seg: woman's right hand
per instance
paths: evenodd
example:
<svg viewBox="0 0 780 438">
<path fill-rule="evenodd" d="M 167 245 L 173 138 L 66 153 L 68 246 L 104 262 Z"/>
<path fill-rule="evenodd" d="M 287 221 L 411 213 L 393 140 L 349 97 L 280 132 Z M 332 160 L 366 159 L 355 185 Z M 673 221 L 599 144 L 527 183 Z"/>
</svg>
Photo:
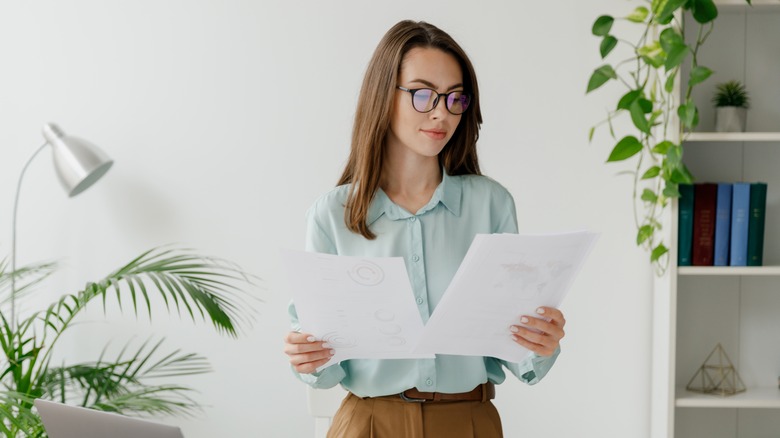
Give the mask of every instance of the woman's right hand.
<svg viewBox="0 0 780 438">
<path fill-rule="evenodd" d="M 308 374 L 315 372 L 317 368 L 328 362 L 335 352 L 328 344 L 321 341 L 317 341 L 313 335 L 296 332 L 289 332 L 285 338 L 285 343 L 284 352 L 290 357 L 290 362 L 297 373 Z"/>
</svg>

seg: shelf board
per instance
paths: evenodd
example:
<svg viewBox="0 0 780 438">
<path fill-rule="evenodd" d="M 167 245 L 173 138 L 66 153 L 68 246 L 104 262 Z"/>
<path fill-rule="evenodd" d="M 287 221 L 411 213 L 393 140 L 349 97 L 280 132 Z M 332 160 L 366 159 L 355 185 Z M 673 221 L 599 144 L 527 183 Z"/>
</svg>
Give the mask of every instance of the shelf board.
<svg viewBox="0 0 780 438">
<path fill-rule="evenodd" d="M 678 268 L 678 275 L 705 276 L 780 276 L 780 266 L 748 266 L 744 267 L 738 266 L 683 266 Z"/>
<path fill-rule="evenodd" d="M 694 132 L 689 134 L 685 141 L 690 142 L 747 142 L 770 141 L 780 141 L 780 132 Z M 778 5 L 780 5 L 780 0 L 778 0 Z"/>
<path fill-rule="evenodd" d="M 776 388 L 748 388 L 745 392 L 730 396 L 720 396 L 687 391 L 684 387 L 678 387 L 675 403 L 676 407 L 695 408 L 769 408 L 780 409 L 780 389 Z"/>
<path fill-rule="evenodd" d="M 742 9 L 750 9 L 750 7 L 745 0 L 715 0 L 715 3 L 718 8 L 728 11 L 732 11 Z M 754 8 L 780 7 L 780 0 L 752 0 L 752 7 Z"/>
</svg>

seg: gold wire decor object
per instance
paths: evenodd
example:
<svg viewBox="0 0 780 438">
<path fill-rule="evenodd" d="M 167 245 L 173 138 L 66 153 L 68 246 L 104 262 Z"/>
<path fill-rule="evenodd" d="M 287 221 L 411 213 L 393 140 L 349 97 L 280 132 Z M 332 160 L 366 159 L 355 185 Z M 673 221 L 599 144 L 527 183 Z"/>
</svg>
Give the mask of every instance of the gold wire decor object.
<svg viewBox="0 0 780 438">
<path fill-rule="evenodd" d="M 732 395 L 746 391 L 746 387 L 722 346 L 719 342 L 701 366 L 696 373 L 691 379 L 686 387 L 687 390 L 691 391 L 724 396 Z"/>
</svg>

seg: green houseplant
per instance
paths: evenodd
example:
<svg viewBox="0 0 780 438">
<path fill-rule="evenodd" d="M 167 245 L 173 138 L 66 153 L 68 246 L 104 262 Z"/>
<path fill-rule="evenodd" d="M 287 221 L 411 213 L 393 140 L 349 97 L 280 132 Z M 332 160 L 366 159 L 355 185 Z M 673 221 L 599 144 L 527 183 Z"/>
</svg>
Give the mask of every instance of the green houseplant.
<svg viewBox="0 0 780 438">
<path fill-rule="evenodd" d="M 164 247 L 147 251 L 97 282 L 90 282 L 81 291 L 65 295 L 44 309 L 13 321 L 8 320 L 5 312 L 0 312 L 0 347 L 4 356 L 0 363 L 0 429 L 6 437 L 46 437 L 45 432 L 32 406 L 33 400 L 40 397 L 101 410 L 127 414 L 191 414 L 201 406 L 189 395 L 193 390 L 185 385 L 165 383 L 173 378 L 211 371 L 204 356 L 176 351 L 163 352 L 162 340 L 147 341 L 136 347 L 126 346 L 116 357 L 108 358 L 105 351 L 96 361 L 72 364 L 52 364 L 52 354 L 62 336 L 91 301 L 101 301 L 105 309 L 108 300 L 115 300 L 127 309 L 129 303 L 137 316 L 140 308 L 152 317 L 152 296 L 156 295 L 163 300 L 168 310 L 186 313 L 193 319 L 209 320 L 218 332 L 234 337 L 242 325 L 250 322 L 253 314 L 251 296 L 243 290 L 256 284 L 255 279 L 233 264 L 223 260 L 200 256 L 189 250 Z M 0 302 L 5 305 L 13 298 L 9 296 L 11 277 L 15 276 L 18 284 L 17 297 L 21 298 L 56 269 L 53 264 L 38 264 L 19 268 L 12 273 L 4 260 L 0 264 Z"/>
<path fill-rule="evenodd" d="M 716 106 L 715 121 L 716 132 L 744 132 L 746 127 L 746 114 L 749 107 L 749 97 L 745 85 L 736 80 L 732 80 L 716 85 L 716 91 L 712 99 L 712 103 Z"/>
<path fill-rule="evenodd" d="M 662 275 L 669 265 L 668 248 L 661 235 L 663 214 L 671 199 L 680 197 L 678 185 L 693 183 L 693 177 L 682 161 L 684 137 L 698 125 L 699 112 L 691 97 L 693 88 L 707 79 L 713 72 L 698 62 L 697 53 L 712 31 L 718 10 L 713 0 L 652 0 L 643 2 L 624 17 L 618 19 L 610 15 L 598 16 L 592 27 L 592 34 L 600 38 L 600 56 L 605 60 L 619 44 L 628 46 L 631 54 L 623 59 L 600 66 L 591 75 L 587 87 L 589 93 L 609 83 L 623 88 L 625 92 L 604 120 L 591 128 L 589 135 L 591 141 L 597 127 L 606 124 L 612 137 L 616 142 L 606 162 L 611 163 L 633 159 L 635 163 L 629 172 L 632 176 L 635 219 L 637 229 L 636 244 L 647 249 L 657 275 Z M 640 36 L 634 42 L 614 33 L 612 29 L 616 20 L 623 20 L 638 26 L 627 33 Z M 616 135 L 612 120 L 624 115 L 631 118 L 631 132 L 621 136 Z M 682 66 L 689 65 L 687 83 L 679 97 L 675 89 L 680 80 Z M 698 25 L 695 40 L 686 40 L 685 25 Z M 687 23 L 681 18 L 684 13 L 690 13 L 695 23 Z"/>
</svg>

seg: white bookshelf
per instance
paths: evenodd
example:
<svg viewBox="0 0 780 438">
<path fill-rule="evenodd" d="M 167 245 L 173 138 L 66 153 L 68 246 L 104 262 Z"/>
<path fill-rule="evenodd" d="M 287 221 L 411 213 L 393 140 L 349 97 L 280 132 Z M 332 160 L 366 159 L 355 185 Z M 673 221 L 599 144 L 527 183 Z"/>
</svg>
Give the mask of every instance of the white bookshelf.
<svg viewBox="0 0 780 438">
<path fill-rule="evenodd" d="M 747 6 L 745 0 L 714 0 L 720 11 L 728 12 L 744 10 Z M 780 0 L 752 0 L 752 8 L 755 10 L 765 10 L 780 7 Z"/>
<path fill-rule="evenodd" d="M 700 109 L 697 131 L 683 135 L 684 161 L 698 182 L 768 182 L 767 207 L 764 241 L 764 267 L 677 266 L 677 201 L 663 220 L 665 239 L 670 242 L 671 267 L 664 277 L 655 279 L 653 303 L 653 357 L 651 415 L 651 438 L 738 438 L 778 436 L 780 429 L 780 345 L 777 341 L 780 330 L 780 169 L 780 62 L 780 0 L 754 0 L 752 9 L 742 0 L 716 0 L 720 13 L 713 32 L 698 54 L 699 62 L 716 72 L 709 79 L 695 88 L 691 97 Z M 687 391 L 685 386 L 717 344 L 721 344 L 747 387 L 746 392 L 724 397 Z M 746 84 L 751 100 L 746 133 L 714 133 L 714 111 L 711 100 L 715 85 L 735 78 Z M 692 40 L 697 29 L 690 25 L 685 39 Z M 689 72 L 683 69 L 681 76 L 685 81 Z M 678 94 L 684 85 L 678 84 Z"/>
<path fill-rule="evenodd" d="M 767 409 L 780 409 L 780 391 L 777 387 L 771 388 L 749 388 L 744 392 L 738 394 L 727 396 L 716 396 L 688 391 L 682 386 L 677 388 L 677 395 L 675 405 L 679 408 L 725 408 L 748 409 L 760 408 Z"/>
<path fill-rule="evenodd" d="M 685 266 L 683 267 L 678 267 L 678 276 L 767 276 L 780 276 L 780 266 L 741 267 L 733 266 L 725 266 L 721 267 L 709 266 Z"/>
<path fill-rule="evenodd" d="M 780 132 L 745 132 L 735 133 L 713 132 L 694 132 L 687 135 L 685 139 L 686 142 L 780 142 Z"/>
</svg>

